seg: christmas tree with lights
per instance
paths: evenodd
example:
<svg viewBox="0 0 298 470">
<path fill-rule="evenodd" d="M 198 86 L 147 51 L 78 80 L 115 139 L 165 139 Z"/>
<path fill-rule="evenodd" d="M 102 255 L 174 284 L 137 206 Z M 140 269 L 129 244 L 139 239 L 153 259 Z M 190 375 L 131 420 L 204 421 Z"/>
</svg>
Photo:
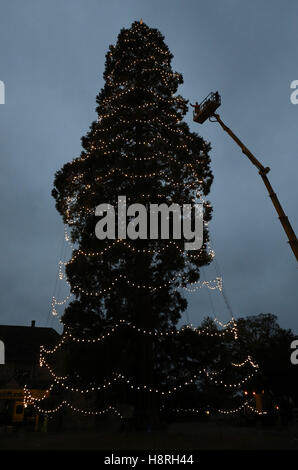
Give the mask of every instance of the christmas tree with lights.
<svg viewBox="0 0 298 470">
<path fill-rule="evenodd" d="M 57 411 L 66 404 L 73 410 L 89 415 L 100 415 L 111 410 L 122 416 L 122 410 L 131 405 L 136 422 L 148 425 L 157 422 L 160 412 L 166 408 L 166 399 L 188 387 L 195 391 L 202 382 L 201 376 L 216 383 L 219 372 L 218 343 L 211 354 L 209 342 L 205 346 L 212 356 L 211 365 L 216 365 L 216 372 L 210 372 L 210 359 L 201 367 L 196 358 L 202 345 L 201 337 L 206 330 L 208 338 L 221 338 L 222 334 L 214 324 L 197 329 L 185 328 L 179 331 L 177 324 L 187 307 L 184 291 L 213 286 L 200 279 L 200 268 L 210 263 L 214 254 L 210 248 L 207 225 L 211 219 L 212 207 L 206 199 L 213 179 L 210 167 L 210 145 L 188 127 L 183 119 L 188 110 L 187 101 L 177 94 L 178 85 L 183 83 L 182 74 L 172 71 L 171 62 L 173 57 L 158 30 L 149 27 L 141 21 L 133 23 L 131 28 L 121 30 L 116 45 L 110 46 L 106 56 L 104 86 L 96 98 L 98 119 L 91 124 L 89 132 L 82 139 L 83 150 L 80 156 L 68 163 L 56 173 L 53 192 L 57 208 L 69 230 L 73 251 L 65 270 L 72 298 L 63 315 L 64 332 L 61 342 L 51 351 L 41 350 L 41 365 L 46 366 L 54 379 L 51 389 L 52 411 Z M 185 250 L 183 239 L 145 239 L 139 235 L 132 239 L 125 236 L 98 240 L 95 230 L 98 219 L 95 210 L 99 204 L 105 203 L 117 208 L 119 197 L 125 198 L 126 205 L 141 204 L 147 208 L 150 204 L 180 205 L 202 202 L 204 223 L 202 248 L 195 251 Z M 64 347 L 63 367 L 56 372 L 44 356 L 59 354 Z M 232 320 L 224 332 L 235 337 L 235 324 Z M 216 279 L 213 287 L 221 288 L 220 279 Z M 180 407 L 181 400 L 171 402 Z M 55 403 L 55 392 L 61 403 Z M 178 353 L 183 350 L 183 360 Z"/>
</svg>

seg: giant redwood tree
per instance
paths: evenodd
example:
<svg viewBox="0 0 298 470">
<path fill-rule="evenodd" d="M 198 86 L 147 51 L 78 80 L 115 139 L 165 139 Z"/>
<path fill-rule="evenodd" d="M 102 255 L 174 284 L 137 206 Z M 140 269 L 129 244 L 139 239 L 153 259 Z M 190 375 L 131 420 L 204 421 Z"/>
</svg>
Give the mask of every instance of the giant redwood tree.
<svg viewBox="0 0 298 470">
<path fill-rule="evenodd" d="M 205 224 L 203 246 L 198 251 L 185 251 L 183 239 L 117 239 L 111 239 L 99 240 L 95 234 L 95 226 L 99 219 L 95 214 L 95 208 L 102 203 L 112 204 L 117 210 L 118 196 L 126 196 L 127 206 L 137 202 L 147 207 L 151 204 L 190 204 L 204 200 L 204 222 L 211 219 L 211 206 L 204 198 L 209 192 L 212 181 L 209 155 L 210 145 L 190 129 L 184 119 L 188 110 L 187 101 L 177 93 L 179 84 L 183 83 L 182 75 L 172 70 L 171 64 L 172 56 L 161 33 L 141 22 L 134 22 L 130 28 L 121 30 L 116 45 L 111 45 L 106 55 L 104 85 L 96 98 L 98 119 L 91 124 L 89 132 L 82 139 L 83 149 L 79 157 L 67 163 L 56 173 L 53 192 L 57 208 L 69 230 L 75 248 L 65 270 L 74 299 L 65 310 L 63 320 L 66 330 L 80 339 L 106 337 L 103 341 L 90 344 L 74 343 L 67 371 L 69 383 L 79 383 L 81 387 L 102 382 L 118 373 L 123 379 L 115 380 L 107 392 L 96 391 L 96 398 L 99 409 L 110 403 L 127 402 L 133 404 L 137 412 L 146 414 L 158 410 L 163 396 L 149 391 L 179 382 L 179 376 L 172 377 L 173 361 L 166 333 L 173 330 L 187 306 L 184 289 L 200 280 L 200 267 L 210 263 L 211 255 L 208 249 L 208 232 Z M 131 384 L 142 384 L 141 389 L 131 388 Z M 153 332 L 164 333 L 164 340 Z"/>
</svg>

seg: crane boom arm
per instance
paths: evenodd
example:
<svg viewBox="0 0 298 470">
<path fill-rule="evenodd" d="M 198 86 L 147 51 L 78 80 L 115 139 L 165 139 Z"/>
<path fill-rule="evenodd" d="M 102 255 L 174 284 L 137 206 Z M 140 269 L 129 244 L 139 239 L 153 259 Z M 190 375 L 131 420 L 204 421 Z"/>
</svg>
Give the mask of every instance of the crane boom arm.
<svg viewBox="0 0 298 470">
<path fill-rule="evenodd" d="M 272 202 L 276 210 L 279 219 L 287 236 L 289 244 L 295 256 L 298 262 L 298 243 L 297 238 L 293 229 L 279 201 L 277 196 L 272 187 L 266 175 L 270 171 L 270 167 L 264 167 L 242 142 L 232 131 L 231 129 L 224 124 L 219 115 L 214 113 L 213 115 L 221 126 L 232 138 L 240 147 L 242 151 L 249 159 L 258 169 L 261 177 L 266 187 Z"/>
</svg>

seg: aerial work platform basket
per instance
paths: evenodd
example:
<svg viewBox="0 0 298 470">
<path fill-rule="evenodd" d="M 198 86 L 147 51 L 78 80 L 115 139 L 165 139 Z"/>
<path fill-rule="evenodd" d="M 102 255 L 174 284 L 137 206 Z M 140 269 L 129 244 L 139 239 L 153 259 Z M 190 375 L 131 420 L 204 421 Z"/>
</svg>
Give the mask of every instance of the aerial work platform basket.
<svg viewBox="0 0 298 470">
<path fill-rule="evenodd" d="M 207 119 L 211 117 L 214 113 L 216 109 L 220 106 L 221 102 L 221 98 L 218 92 L 216 91 L 217 92 L 212 92 L 199 104 L 191 105 L 194 106 L 193 116 L 193 120 L 201 124 Z"/>
</svg>

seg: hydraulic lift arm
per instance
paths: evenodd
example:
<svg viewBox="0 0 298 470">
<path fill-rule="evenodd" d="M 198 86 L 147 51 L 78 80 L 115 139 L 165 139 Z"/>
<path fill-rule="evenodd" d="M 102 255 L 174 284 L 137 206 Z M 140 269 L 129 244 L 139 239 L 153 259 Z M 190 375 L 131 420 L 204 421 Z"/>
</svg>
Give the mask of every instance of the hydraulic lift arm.
<svg viewBox="0 0 298 470">
<path fill-rule="evenodd" d="M 232 138 L 240 147 L 242 151 L 249 159 L 258 169 L 261 177 L 267 189 L 272 202 L 278 214 L 278 217 L 284 229 L 288 238 L 288 241 L 297 261 L 298 261 L 298 243 L 297 238 L 293 229 L 279 201 L 277 196 L 272 187 L 266 175 L 270 171 L 270 167 L 264 167 L 257 159 L 247 148 L 242 142 L 231 130 L 231 129 L 224 124 L 219 115 L 220 114 L 213 113 L 212 116 L 214 116 L 217 121 L 221 126 Z"/>
</svg>

